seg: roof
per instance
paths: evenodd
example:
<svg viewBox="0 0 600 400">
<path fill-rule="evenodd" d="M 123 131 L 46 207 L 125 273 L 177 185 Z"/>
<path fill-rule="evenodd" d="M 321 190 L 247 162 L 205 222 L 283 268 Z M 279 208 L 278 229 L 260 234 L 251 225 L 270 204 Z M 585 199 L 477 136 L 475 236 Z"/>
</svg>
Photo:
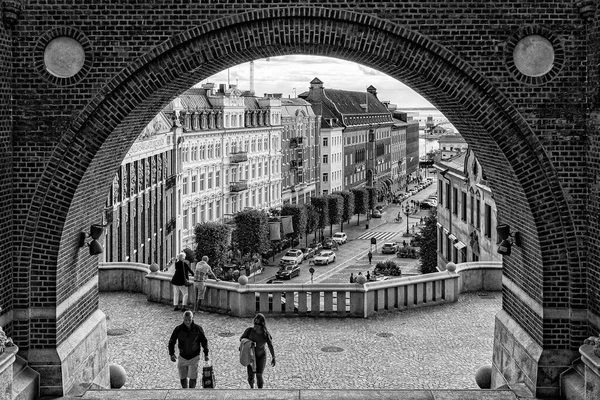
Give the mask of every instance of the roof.
<svg viewBox="0 0 600 400">
<path fill-rule="evenodd" d="M 437 162 L 437 163 L 441 165 L 452 169 L 458 171 L 464 172 L 465 161 L 467 153 L 468 152 L 464 151 L 459 153 L 455 156 L 451 158 L 445 160 L 441 160 Z"/>
<path fill-rule="evenodd" d="M 206 90 L 199 88 L 191 88 L 186 91 L 177 97 L 180 99 L 182 107 L 188 110 L 213 108 L 206 94 Z M 173 102 L 170 102 L 162 111 L 168 112 L 173 110 Z"/>
</svg>

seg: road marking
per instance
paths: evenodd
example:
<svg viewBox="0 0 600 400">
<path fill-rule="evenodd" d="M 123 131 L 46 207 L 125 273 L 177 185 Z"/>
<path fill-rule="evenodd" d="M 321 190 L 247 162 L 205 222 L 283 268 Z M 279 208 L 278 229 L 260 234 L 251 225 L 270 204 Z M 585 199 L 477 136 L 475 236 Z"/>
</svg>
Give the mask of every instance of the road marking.
<svg viewBox="0 0 600 400">
<path fill-rule="evenodd" d="M 402 232 L 396 231 L 372 231 L 370 232 L 366 232 L 357 237 L 355 240 L 369 240 L 374 237 L 376 238 L 378 242 L 383 241 L 390 240 L 401 233 Z"/>
</svg>

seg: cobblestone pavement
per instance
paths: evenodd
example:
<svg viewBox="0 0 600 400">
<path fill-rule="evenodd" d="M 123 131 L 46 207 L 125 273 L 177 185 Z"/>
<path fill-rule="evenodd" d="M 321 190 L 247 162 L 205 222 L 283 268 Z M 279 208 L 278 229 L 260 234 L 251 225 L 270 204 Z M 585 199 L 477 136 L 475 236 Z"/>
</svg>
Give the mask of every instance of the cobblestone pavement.
<svg viewBox="0 0 600 400">
<path fill-rule="evenodd" d="M 491 364 L 493 342 L 494 316 L 501 308 L 501 294 L 493 291 L 492 296 L 481 297 L 476 293 L 462 294 L 456 303 L 383 314 L 367 319 L 303 318 L 267 318 L 274 340 L 277 363 L 275 369 L 268 365 L 265 371 L 265 388 L 274 389 L 454 389 L 477 388 L 474 379 L 475 371 L 482 366 Z M 168 359 L 167 342 L 174 327 L 182 322 L 182 313 L 167 305 L 147 302 L 145 294 L 119 293 L 101 293 L 99 308 L 107 314 L 109 362 L 123 366 L 127 373 L 126 389 L 174 389 L 179 387 L 176 365 Z M 240 365 L 238 348 L 239 337 L 245 328 L 251 325 L 252 320 L 199 312 L 194 319 L 203 326 L 209 340 L 210 356 L 215 368 L 217 387 L 223 389 L 247 388 L 245 368 Z"/>
</svg>

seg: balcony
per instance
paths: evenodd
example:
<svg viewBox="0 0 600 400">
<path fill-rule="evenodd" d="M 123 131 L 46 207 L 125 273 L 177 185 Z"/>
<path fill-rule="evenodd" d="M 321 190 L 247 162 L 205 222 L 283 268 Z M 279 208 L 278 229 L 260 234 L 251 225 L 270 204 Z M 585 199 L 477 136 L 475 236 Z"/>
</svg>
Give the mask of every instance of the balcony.
<svg viewBox="0 0 600 400">
<path fill-rule="evenodd" d="M 294 137 L 290 139 L 289 147 L 293 149 L 304 145 L 304 137 Z"/>
<path fill-rule="evenodd" d="M 232 182 L 230 185 L 230 192 L 235 193 L 241 192 L 247 190 L 248 188 L 248 186 L 247 181 L 241 181 L 237 182 Z"/>
<path fill-rule="evenodd" d="M 290 163 L 290 169 L 292 169 L 301 170 L 303 167 L 303 159 L 298 159 L 294 160 L 291 160 Z"/>
<path fill-rule="evenodd" d="M 239 163 L 246 162 L 248 161 L 248 157 L 247 152 L 243 151 L 238 151 L 240 152 L 231 152 L 229 156 L 230 162 L 233 163 Z"/>
</svg>

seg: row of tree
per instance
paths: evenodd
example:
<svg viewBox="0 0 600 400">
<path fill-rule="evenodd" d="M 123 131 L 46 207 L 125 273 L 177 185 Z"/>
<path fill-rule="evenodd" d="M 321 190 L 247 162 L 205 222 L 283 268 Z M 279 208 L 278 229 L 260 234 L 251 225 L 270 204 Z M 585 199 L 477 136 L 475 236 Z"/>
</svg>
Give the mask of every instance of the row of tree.
<svg viewBox="0 0 600 400">
<path fill-rule="evenodd" d="M 297 241 L 304 235 L 308 242 L 308 235 L 312 233 L 323 238 L 323 230 L 329 225 L 331 236 L 333 232 L 333 225 L 340 224 L 342 232 L 344 222 L 348 223 L 354 214 L 358 216 L 356 224 L 360 224 L 360 214 L 365 214 L 375 206 L 375 190 L 371 188 L 357 188 L 349 191 L 335 192 L 329 195 L 325 195 L 312 197 L 309 204 L 291 204 L 285 205 L 279 210 L 271 210 L 267 211 L 252 209 L 240 211 L 234 217 L 235 230 L 228 225 L 211 222 L 198 223 L 194 230 L 196 246 L 196 260 L 205 255 L 209 257 L 209 264 L 214 267 L 225 264 L 232 259 L 248 260 L 272 250 L 275 244 L 270 239 L 269 223 L 284 216 L 292 216 L 293 233 L 287 235 L 290 240 Z"/>
</svg>

